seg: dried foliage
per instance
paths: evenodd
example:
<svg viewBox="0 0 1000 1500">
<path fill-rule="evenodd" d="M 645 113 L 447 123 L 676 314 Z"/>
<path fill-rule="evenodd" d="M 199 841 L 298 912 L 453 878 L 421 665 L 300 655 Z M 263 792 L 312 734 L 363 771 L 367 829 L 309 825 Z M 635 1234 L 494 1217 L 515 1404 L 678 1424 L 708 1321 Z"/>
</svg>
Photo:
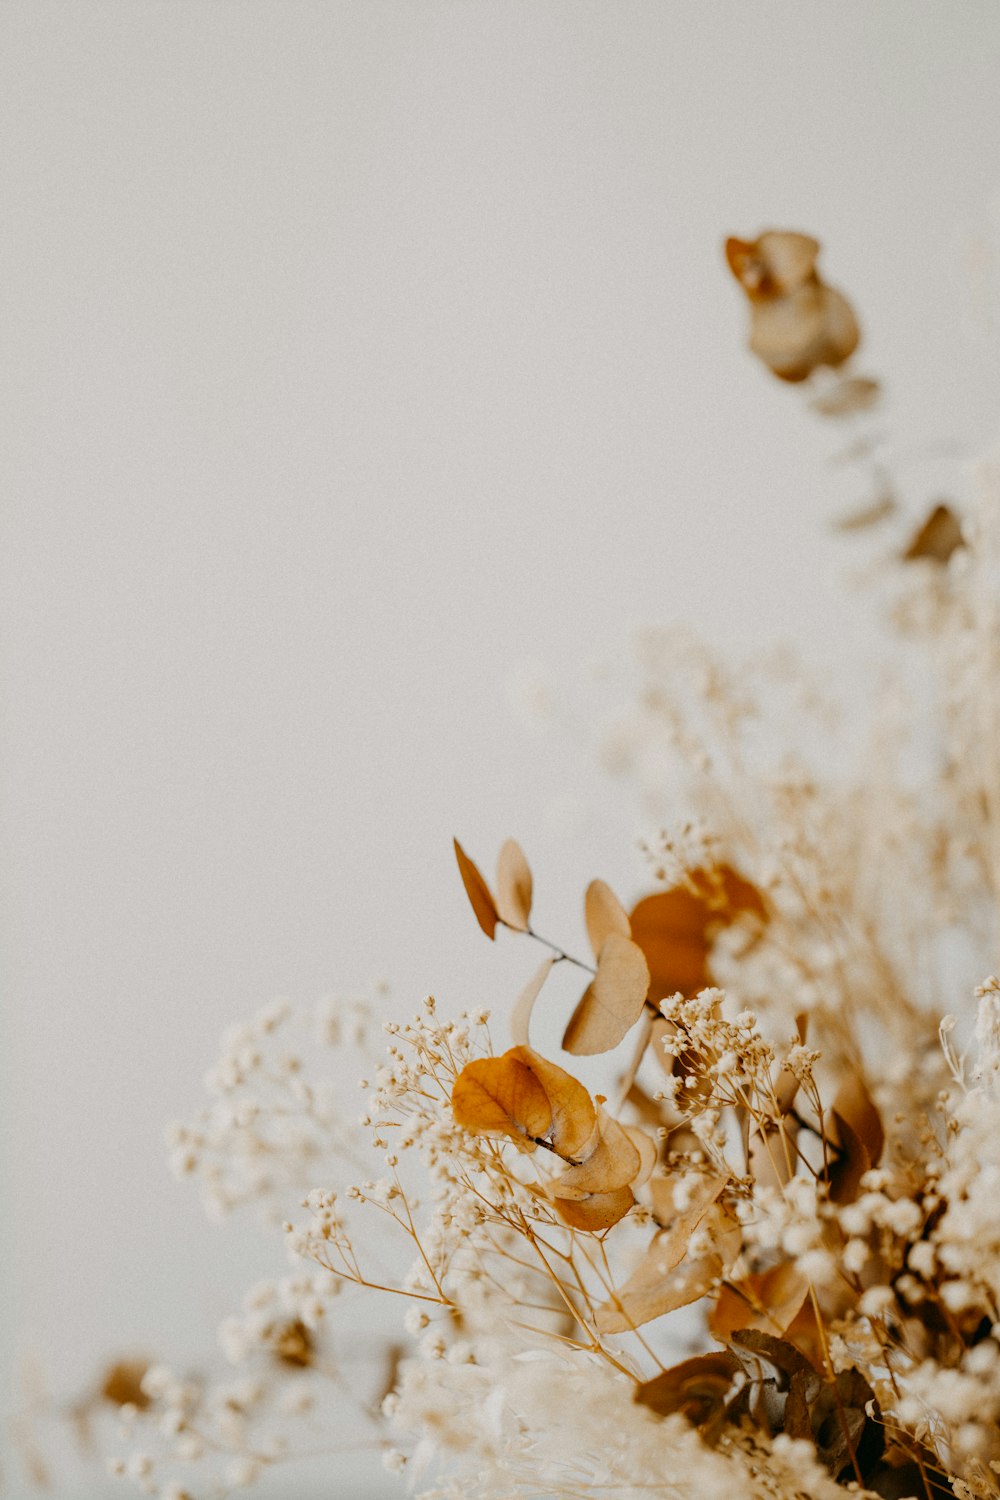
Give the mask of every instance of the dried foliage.
<svg viewBox="0 0 1000 1500">
<path fill-rule="evenodd" d="M 679 632 L 642 637 L 635 711 L 605 759 L 637 777 L 673 756 L 681 822 L 648 840 L 652 876 L 631 907 L 599 879 L 583 887 L 587 956 L 534 930 L 532 871 L 513 839 L 500 848 L 494 889 L 456 841 L 458 869 L 476 921 L 487 936 L 545 950 L 541 965 L 501 1020 L 514 1045 L 496 1047 L 485 1011 L 442 1021 L 432 998 L 410 1023 L 387 1022 L 387 1054 L 366 1079 L 362 1141 L 352 1145 L 328 1099 L 294 1066 L 276 1070 L 265 1049 L 287 1017 L 261 1019 L 232 1042 L 211 1079 L 218 1101 L 195 1125 L 175 1131 L 175 1167 L 205 1180 L 216 1208 L 307 1179 L 302 1215 L 284 1227 L 296 1274 L 256 1289 L 223 1332 L 229 1356 L 274 1380 L 340 1382 L 328 1329 L 335 1299 L 377 1291 L 407 1303 L 408 1353 L 393 1353 L 382 1408 L 400 1446 L 381 1433 L 388 1468 L 407 1472 L 426 1500 L 547 1495 L 772 1500 L 833 1500 L 847 1492 L 887 1500 L 1000 1498 L 1000 982 L 992 977 L 1000 928 L 1000 470 L 983 468 L 977 508 L 939 505 L 884 562 L 892 618 L 927 653 L 936 692 L 928 718 L 876 717 L 872 760 L 827 776 L 790 742 L 762 761 L 757 727 L 773 695 L 792 686 L 799 719 L 814 707 L 791 670 L 728 667 Z M 845 362 L 859 340 L 851 307 L 818 274 L 819 243 L 806 234 L 770 231 L 725 247 L 751 309 L 751 347 L 781 380 L 798 381 Z M 249 1388 L 227 1398 L 153 1367 L 138 1382 L 159 1429 L 227 1468 L 211 1494 L 227 1494 L 279 1459 L 280 1444 L 252 1436 L 272 1409 Z M 872 378 L 831 375 L 809 400 L 813 413 L 837 423 L 863 419 L 880 394 Z M 555 972 L 581 980 L 570 997 L 553 981 L 545 1006 L 566 1005 L 561 1055 L 530 1043 L 537 997 Z M 902 510 L 881 466 L 871 459 L 876 505 L 840 523 L 858 542 Z M 165 1500 L 189 1493 L 165 1475 L 179 1451 L 164 1459 L 132 1454 L 130 1475 Z M 406 1259 L 397 1269 L 372 1224 L 397 1237 Z M 862 436 L 851 462 L 868 463 L 880 440 Z M 289 1083 L 264 1107 L 259 1082 Z M 929 744 L 919 776 L 900 767 Z M 967 1012 L 957 1042 L 949 1008 Z"/>
</svg>

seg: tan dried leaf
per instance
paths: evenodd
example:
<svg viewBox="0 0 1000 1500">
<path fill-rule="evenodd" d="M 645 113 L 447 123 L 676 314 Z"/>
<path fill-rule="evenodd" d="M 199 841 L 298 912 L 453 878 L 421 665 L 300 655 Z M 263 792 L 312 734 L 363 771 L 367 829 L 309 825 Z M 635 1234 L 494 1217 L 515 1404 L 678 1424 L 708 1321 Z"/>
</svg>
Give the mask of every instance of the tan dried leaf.
<svg viewBox="0 0 1000 1500">
<path fill-rule="evenodd" d="M 731 270 L 751 301 L 786 296 L 812 280 L 820 247 L 818 241 L 802 233 L 790 231 L 765 231 L 754 241 L 746 241 L 733 237 L 727 239 L 725 247 L 727 260 Z"/>
<path fill-rule="evenodd" d="M 966 545 L 960 522 L 953 510 L 945 503 L 938 503 L 915 533 L 902 555 L 904 561 L 926 560 L 943 566 L 949 561 L 954 552 Z"/>
<path fill-rule="evenodd" d="M 614 932 L 626 938 L 631 937 L 631 927 L 627 913 L 609 886 L 603 880 L 595 879 L 588 887 L 585 894 L 585 920 L 588 936 L 594 957 L 598 958 L 606 939 Z"/>
<path fill-rule="evenodd" d="M 553 1192 L 560 1198 L 582 1198 L 596 1193 L 609 1194 L 625 1186 L 632 1185 L 642 1169 L 642 1159 L 627 1130 L 603 1109 L 599 1102 L 597 1113 L 597 1138 L 593 1148 L 580 1163 L 572 1166 L 559 1177 L 553 1185 Z"/>
<path fill-rule="evenodd" d="M 456 1122 L 473 1133 L 490 1137 L 508 1137 L 524 1152 L 534 1152 L 538 1141 L 546 1137 L 552 1128 L 553 1112 L 545 1087 L 517 1054 L 520 1048 L 500 1056 L 477 1059 L 466 1065 L 456 1080 L 452 1092 L 452 1106 Z"/>
<path fill-rule="evenodd" d="M 711 1174 L 658 1177 L 651 1184 L 654 1217 L 663 1230 L 676 1233 L 681 1246 L 678 1255 L 678 1260 L 693 1230 L 710 1207 L 719 1198 L 730 1179 L 728 1172 Z"/>
<path fill-rule="evenodd" d="M 787 1116 L 779 1123 L 768 1123 L 754 1130 L 750 1138 L 748 1170 L 758 1185 L 782 1188 L 795 1176 L 798 1163 L 796 1143 L 799 1127 L 798 1121 L 793 1117 Z"/>
<path fill-rule="evenodd" d="M 529 1034 L 530 1022 L 536 1000 L 555 962 L 555 958 L 549 957 L 544 960 L 522 991 L 514 1007 L 510 1021 L 510 1031 L 512 1040 L 516 1045 L 530 1047 Z"/>
<path fill-rule="evenodd" d="M 454 839 L 453 844 L 463 884 L 477 920 L 481 928 L 491 940 L 495 938 L 495 929 L 500 917 L 492 894 L 477 866 L 465 853 L 458 841 Z"/>
<path fill-rule="evenodd" d="M 687 1255 L 688 1234 L 680 1245 L 680 1237 L 672 1230 L 655 1235 L 644 1259 L 617 1296 L 596 1310 L 595 1325 L 601 1334 L 625 1332 L 699 1299 L 718 1281 L 739 1254 L 741 1238 L 739 1226 L 723 1205 L 714 1202 L 701 1221 L 700 1227 L 711 1237 L 711 1249 L 693 1258 Z"/>
<path fill-rule="evenodd" d="M 528 929 L 532 900 L 532 874 L 523 852 L 515 839 L 507 839 L 502 846 L 498 857 L 496 906 L 501 920 L 508 926 L 522 932 Z"/>
<path fill-rule="evenodd" d="M 624 1127 L 629 1138 L 641 1158 L 638 1174 L 631 1180 L 631 1187 L 636 1188 L 642 1186 L 649 1180 L 658 1160 L 658 1144 L 647 1132 L 638 1126 L 629 1125 Z"/>
<path fill-rule="evenodd" d="M 575 1055 L 593 1055 L 611 1050 L 618 1045 L 642 1014 L 650 979 L 648 966 L 642 951 L 633 941 L 613 931 L 606 939 L 601 949 L 595 977 L 584 993 L 571 1018 L 562 1041 L 563 1049 Z"/>
<path fill-rule="evenodd" d="M 752 1329 L 783 1336 L 795 1321 L 809 1294 L 809 1283 L 792 1262 L 785 1262 L 762 1273 L 751 1274 L 737 1282 L 724 1284 L 708 1322 L 712 1337 L 727 1344 L 736 1331 Z"/>
<path fill-rule="evenodd" d="M 898 503 L 894 494 L 889 490 L 885 490 L 866 505 L 856 510 L 844 514 L 834 521 L 834 525 L 837 530 L 847 532 L 863 530 L 877 525 L 895 513 Z"/>
<path fill-rule="evenodd" d="M 814 411 L 823 416 L 839 418 L 869 410 L 878 402 L 881 389 L 878 381 L 869 377 L 854 376 L 844 378 L 813 398 L 809 404 Z"/>
<path fill-rule="evenodd" d="M 598 1232 L 608 1229 L 625 1217 L 636 1202 L 631 1188 L 626 1186 L 609 1193 L 598 1193 L 579 1199 L 556 1198 L 554 1205 L 561 1218 L 571 1227 L 591 1232 Z"/>
</svg>

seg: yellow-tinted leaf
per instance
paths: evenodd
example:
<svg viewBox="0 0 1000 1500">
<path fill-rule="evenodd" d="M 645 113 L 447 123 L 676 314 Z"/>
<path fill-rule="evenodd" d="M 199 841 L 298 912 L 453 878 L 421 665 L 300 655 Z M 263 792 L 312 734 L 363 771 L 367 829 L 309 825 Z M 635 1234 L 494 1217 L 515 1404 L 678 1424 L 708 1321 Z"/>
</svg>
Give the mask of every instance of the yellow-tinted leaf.
<svg viewBox="0 0 1000 1500">
<path fill-rule="evenodd" d="M 608 1193 L 598 1193 L 579 1199 L 555 1198 L 554 1205 L 561 1218 L 571 1227 L 592 1232 L 597 1232 L 608 1229 L 621 1220 L 633 1207 L 635 1200 L 631 1189 L 627 1186 Z"/>
<path fill-rule="evenodd" d="M 649 984 L 649 970 L 641 949 L 628 938 L 613 932 L 606 939 L 598 959 L 597 973 L 580 1000 L 563 1037 L 563 1049 L 575 1055 L 592 1055 L 609 1051 L 617 1045 L 641 1016 Z"/>
<path fill-rule="evenodd" d="M 509 1137 L 522 1151 L 533 1152 L 537 1141 L 547 1136 L 552 1126 L 552 1109 L 545 1087 L 513 1050 L 499 1057 L 477 1059 L 465 1066 L 453 1085 L 452 1104 L 456 1122 L 473 1133 L 493 1137 Z"/>
<path fill-rule="evenodd" d="M 456 857 L 464 887 L 480 927 L 491 940 L 494 938 L 499 915 L 491 892 L 477 866 L 465 853 L 458 841 L 453 840 Z"/>
<path fill-rule="evenodd" d="M 597 1116 L 594 1104 L 586 1088 L 570 1074 L 528 1047 L 520 1046 L 512 1049 L 504 1056 L 514 1059 L 529 1069 L 545 1092 L 551 1112 L 550 1141 L 554 1150 L 567 1161 L 580 1161 L 596 1142 Z"/>
<path fill-rule="evenodd" d="M 615 932 L 627 938 L 631 937 L 631 929 L 627 913 L 609 886 L 603 880 L 593 880 L 588 887 L 585 896 L 585 920 L 588 936 L 594 956 L 598 958 L 606 939 L 611 933 Z"/>
<path fill-rule="evenodd" d="M 642 1169 L 642 1158 L 626 1129 L 599 1105 L 597 1117 L 598 1133 L 594 1147 L 580 1164 L 572 1166 L 557 1179 L 553 1186 L 554 1193 L 561 1198 L 581 1198 L 595 1193 L 606 1194 L 633 1183 Z"/>
<path fill-rule="evenodd" d="M 532 878 L 529 866 L 521 848 L 515 840 L 509 838 L 502 846 L 499 854 L 497 872 L 497 897 L 496 906 L 501 920 L 509 927 L 523 931 L 528 928 L 532 899 Z"/>
<path fill-rule="evenodd" d="M 516 1045 L 528 1047 L 530 1020 L 536 1000 L 555 962 L 554 958 L 550 957 L 545 959 L 520 994 L 511 1016 L 510 1025 L 511 1038 Z"/>
</svg>

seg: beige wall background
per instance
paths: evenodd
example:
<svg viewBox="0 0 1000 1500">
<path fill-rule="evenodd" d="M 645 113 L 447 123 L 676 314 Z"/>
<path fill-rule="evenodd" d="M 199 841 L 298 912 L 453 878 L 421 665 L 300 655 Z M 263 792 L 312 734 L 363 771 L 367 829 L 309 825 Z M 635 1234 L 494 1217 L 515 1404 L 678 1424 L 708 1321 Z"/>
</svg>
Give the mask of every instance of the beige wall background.
<svg viewBox="0 0 1000 1500">
<path fill-rule="evenodd" d="M 719 254 L 725 232 L 801 226 L 823 239 L 828 277 L 849 290 L 865 315 L 865 368 L 891 374 L 889 420 L 901 444 L 946 436 L 971 456 L 995 436 L 999 367 L 976 281 L 995 272 L 968 247 L 993 244 L 1000 126 L 1000 15 L 991 0 L 736 4 L 396 0 L 8 0 L 1 15 L 3 430 L 1 614 L 3 678 L 3 1390 L 15 1391 L 25 1355 L 39 1359 L 58 1391 L 73 1392 L 110 1349 L 135 1346 L 190 1360 L 248 1280 L 273 1268 L 281 1249 L 242 1230 L 213 1230 L 164 1166 L 163 1122 L 194 1110 L 222 1027 L 280 992 L 307 1001 L 385 977 L 398 1015 L 433 990 L 443 1004 L 508 1003 L 533 960 L 515 948 L 491 952 L 467 916 L 449 851 L 453 831 L 485 859 L 512 832 L 532 854 L 549 928 L 576 936 L 578 891 L 594 873 L 636 889 L 635 815 L 601 783 L 581 744 L 534 738 L 508 710 L 503 684 L 511 669 L 540 660 L 562 681 L 596 656 L 616 657 L 636 624 L 686 618 L 717 641 L 752 645 L 790 636 L 850 696 L 875 652 L 871 612 L 840 584 L 849 554 L 829 537 L 829 515 L 864 496 L 826 462 L 835 438 L 743 351 L 744 310 Z M 916 468 L 907 498 L 919 510 L 928 489 Z"/>
</svg>

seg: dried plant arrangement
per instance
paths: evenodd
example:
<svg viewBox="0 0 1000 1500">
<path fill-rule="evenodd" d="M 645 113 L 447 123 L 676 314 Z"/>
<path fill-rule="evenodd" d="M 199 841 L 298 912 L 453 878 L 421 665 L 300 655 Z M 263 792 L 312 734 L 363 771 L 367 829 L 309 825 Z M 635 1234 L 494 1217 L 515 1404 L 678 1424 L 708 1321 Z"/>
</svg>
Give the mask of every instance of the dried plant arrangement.
<svg viewBox="0 0 1000 1500">
<path fill-rule="evenodd" d="M 324 1073 L 322 1046 L 370 1047 L 374 1007 L 334 1005 L 312 1018 L 313 1041 L 293 1036 L 305 1018 L 279 1005 L 228 1036 L 202 1114 L 172 1133 L 174 1169 L 199 1181 L 214 1213 L 259 1201 L 281 1225 L 292 1271 L 254 1288 L 222 1329 L 223 1350 L 236 1369 L 224 1380 L 193 1380 L 156 1364 L 104 1380 L 132 1436 L 112 1466 L 158 1500 L 228 1496 L 296 1453 L 337 1451 L 338 1409 L 422 1500 L 523 1497 L 625 1500 L 831 1500 L 845 1492 L 887 1500 L 1000 1497 L 1000 985 L 997 955 L 1000 870 L 1000 470 L 984 462 L 963 501 L 938 501 L 918 525 L 899 513 L 880 439 L 864 429 L 881 387 L 847 365 L 861 337 L 851 304 L 819 275 L 819 244 L 807 234 L 773 230 L 725 245 L 728 264 L 749 302 L 751 348 L 774 376 L 804 385 L 814 412 L 851 428 L 851 461 L 871 470 L 877 496 L 841 529 L 889 537 L 879 575 L 893 624 L 922 662 L 921 691 L 910 702 L 898 691 L 874 717 L 874 751 L 856 773 L 818 768 L 778 734 L 776 758 L 761 750 L 760 720 L 783 667 L 726 663 L 680 632 L 649 632 L 640 643 L 635 703 L 608 756 L 628 772 L 672 755 L 684 780 L 685 818 L 649 841 L 650 891 L 628 905 L 601 879 L 579 882 L 589 951 L 575 953 L 533 925 L 533 875 L 523 850 L 508 839 L 490 881 L 456 841 L 457 869 L 479 928 L 535 949 L 540 966 L 506 1013 L 442 1016 L 429 998 L 413 1020 L 385 1022 L 385 1052 L 361 1080 L 368 1106 L 359 1127 Z M 403 1310 L 378 1391 L 359 1394 L 335 1359 L 335 1336 L 357 1291 L 378 1292 Z M 561 1048 L 537 1040 L 554 1006 L 563 1007 Z M 570 1005 L 555 977 L 580 980 Z M 796 713 L 822 712 L 799 694 Z"/>
</svg>

